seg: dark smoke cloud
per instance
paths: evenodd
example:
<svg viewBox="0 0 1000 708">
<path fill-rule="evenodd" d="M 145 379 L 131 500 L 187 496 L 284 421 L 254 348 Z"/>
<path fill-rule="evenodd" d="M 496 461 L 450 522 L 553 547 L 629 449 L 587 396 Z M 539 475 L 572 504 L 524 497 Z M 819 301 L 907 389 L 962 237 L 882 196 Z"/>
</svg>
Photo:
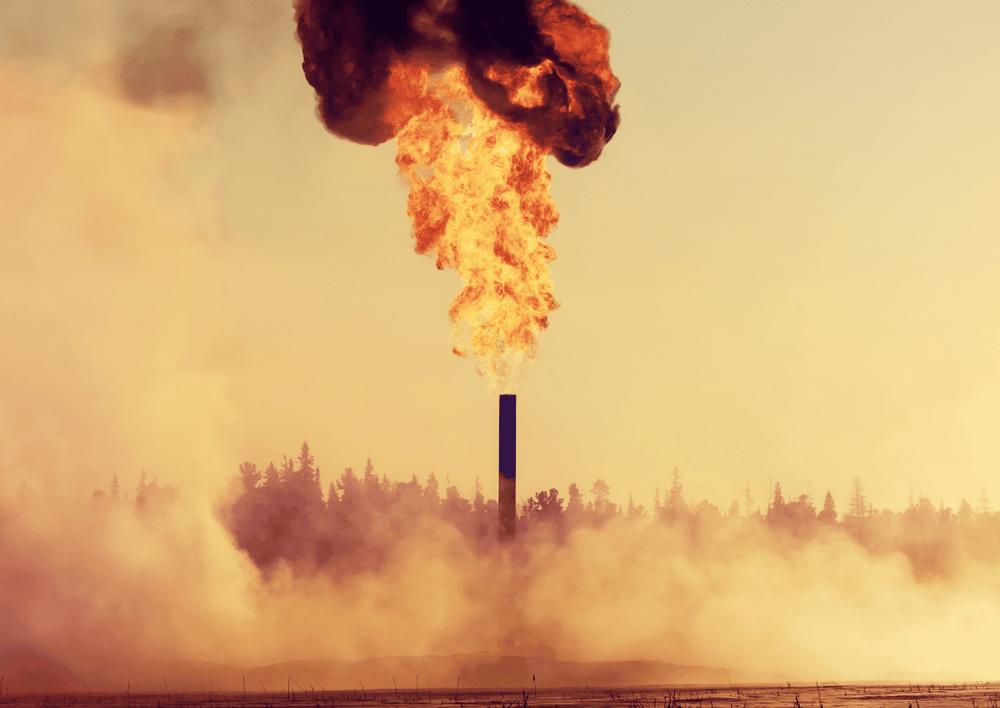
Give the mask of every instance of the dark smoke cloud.
<svg viewBox="0 0 1000 708">
<path fill-rule="evenodd" d="M 282 0 L 161 0 L 154 3 L 143 0 L 108 0 L 99 4 L 83 0 L 12 0 L 0 3 L 0 60 L 18 60 L 58 67 L 84 78 L 86 82 L 108 96 L 147 109 L 203 109 L 218 106 L 255 80 L 286 30 L 292 7 Z"/>
<path fill-rule="evenodd" d="M 226 87 L 227 80 L 251 79 L 261 67 L 286 21 L 289 8 L 274 0 L 218 0 L 208 3 L 191 0 L 165 0 L 156 4 L 136 0 L 120 0 L 114 15 L 112 40 L 116 48 L 112 65 L 117 91 L 123 99 L 145 108 L 167 106 L 179 100 L 199 108 L 216 105 L 233 86 Z"/>
<path fill-rule="evenodd" d="M 167 26 L 159 25 L 152 28 L 138 41 L 124 48 L 120 60 L 118 78 L 123 95 L 131 102 L 145 106 L 153 105 L 160 101 L 186 97 L 204 101 L 210 99 L 207 64 L 198 54 L 198 31 L 196 27 L 186 26 Z"/>
<path fill-rule="evenodd" d="M 457 62 L 465 66 L 473 91 L 496 113 L 523 126 L 537 143 L 550 149 L 563 164 L 581 167 L 595 160 L 616 131 L 620 120 L 618 105 L 612 105 L 619 84 L 607 64 L 607 31 L 576 7 L 562 0 L 504 0 L 490 3 L 477 0 L 297 0 L 296 16 L 306 78 L 317 92 L 320 116 L 328 130 L 339 136 L 364 144 L 379 144 L 393 137 L 409 117 L 388 114 L 407 98 L 390 91 L 389 79 L 394 62 L 406 61 L 438 68 Z M 514 96 L 524 69 L 542 68 L 533 81 L 542 98 L 530 106 L 520 105 Z"/>
</svg>

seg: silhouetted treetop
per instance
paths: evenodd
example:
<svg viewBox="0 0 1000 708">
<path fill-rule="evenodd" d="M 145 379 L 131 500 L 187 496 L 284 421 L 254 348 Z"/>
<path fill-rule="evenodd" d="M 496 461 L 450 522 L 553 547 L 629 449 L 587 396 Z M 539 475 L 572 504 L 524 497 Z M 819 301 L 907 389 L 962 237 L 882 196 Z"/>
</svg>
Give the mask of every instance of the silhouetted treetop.
<svg viewBox="0 0 1000 708">
<path fill-rule="evenodd" d="M 852 540 L 872 554 L 903 553 L 909 560 L 915 576 L 924 579 L 946 576 L 953 570 L 952 559 L 963 555 L 984 561 L 1000 562 L 1000 513 L 992 512 L 984 493 L 974 507 L 963 499 L 956 513 L 921 496 L 902 512 L 876 511 L 865 496 L 859 476 L 852 480 L 847 514 L 839 522 L 833 495 L 827 490 L 819 513 L 806 493 L 787 501 L 780 482 L 773 485 L 766 517 L 754 510 L 748 484 L 743 496 L 743 512 L 735 499 L 724 516 L 712 502 L 686 503 L 680 471 L 674 467 L 662 502 L 657 488 L 652 516 L 629 494 L 627 507 L 611 503 L 611 488 L 603 478 L 592 482 L 589 501 L 575 483 L 569 485 L 566 499 L 554 488 L 534 492 L 519 504 L 518 539 L 563 543 L 576 529 L 599 529 L 611 524 L 663 524 L 677 529 L 692 551 L 715 548 L 727 553 L 745 552 L 767 539 L 782 540 L 778 547 L 794 548 L 834 533 Z M 238 469 L 239 494 L 223 517 L 237 545 L 266 573 L 279 561 L 287 562 L 297 573 L 325 572 L 338 576 L 379 568 L 396 548 L 426 523 L 451 525 L 468 546 L 480 553 L 494 552 L 497 542 L 497 501 L 487 496 L 477 477 L 469 499 L 447 478 L 443 496 L 435 473 L 429 473 L 423 486 L 414 473 L 407 482 L 396 482 L 377 472 L 370 456 L 360 477 L 349 467 L 321 493 L 319 468 L 305 441 L 295 461 L 284 457 L 280 471 L 270 462 L 262 475 L 254 462 L 244 462 Z M 164 489 L 140 476 L 136 507 L 165 498 Z M 117 477 L 113 478 L 110 494 L 95 490 L 94 502 L 111 503 L 118 491 Z"/>
</svg>

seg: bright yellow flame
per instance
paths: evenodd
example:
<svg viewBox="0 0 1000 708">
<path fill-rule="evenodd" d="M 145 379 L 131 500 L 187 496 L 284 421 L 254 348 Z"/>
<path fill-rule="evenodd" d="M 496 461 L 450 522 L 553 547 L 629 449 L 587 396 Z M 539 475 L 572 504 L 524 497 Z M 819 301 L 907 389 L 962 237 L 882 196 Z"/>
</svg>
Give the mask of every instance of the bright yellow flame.
<svg viewBox="0 0 1000 708">
<path fill-rule="evenodd" d="M 520 128 L 493 114 L 471 91 L 463 68 L 455 66 L 438 76 L 427 75 L 424 110 L 415 115 L 399 133 L 397 163 L 411 184 L 407 213 L 413 220 L 417 252 L 436 251 L 438 268 L 452 267 L 459 273 L 465 285 L 448 312 L 453 325 L 453 348 L 456 354 L 474 353 L 480 360 L 480 371 L 498 392 L 509 390 L 513 367 L 534 353 L 539 332 L 547 326 L 548 312 L 557 306 L 548 266 L 556 254 L 543 240 L 559 220 L 548 190 L 550 176 L 544 163 L 547 150 L 537 145 Z"/>
</svg>

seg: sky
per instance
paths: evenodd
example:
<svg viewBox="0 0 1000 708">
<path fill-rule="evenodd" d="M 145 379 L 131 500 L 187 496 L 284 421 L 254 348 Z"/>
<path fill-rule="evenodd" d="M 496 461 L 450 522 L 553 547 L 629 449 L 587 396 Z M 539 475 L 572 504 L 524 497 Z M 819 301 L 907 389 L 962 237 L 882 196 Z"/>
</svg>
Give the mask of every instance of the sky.
<svg viewBox="0 0 1000 708">
<path fill-rule="evenodd" d="M 0 6 L 0 541 L 1 587 L 0 640 L 16 628 L 37 642 L 115 651 L 137 625 L 153 653 L 224 661 L 274 661 L 305 645 L 352 656 L 456 650 L 453 638 L 483 608 L 454 589 L 482 575 L 481 559 L 449 556 L 447 529 L 429 526 L 386 576 L 337 587 L 324 578 L 264 582 L 217 521 L 241 462 L 278 463 L 308 441 L 325 484 L 368 459 L 393 481 L 435 475 L 470 497 L 477 476 L 490 492 L 497 465 L 497 402 L 471 360 L 452 355 L 447 308 L 462 284 L 415 251 L 393 142 L 369 148 L 326 133 L 302 70 L 290 3 L 277 0 L 163 3 L 13 0 Z M 831 492 L 843 512 L 856 476 L 874 506 L 902 510 L 912 493 L 951 507 L 1000 495 L 1000 299 L 998 83 L 1000 6 L 993 3 L 726 3 L 590 0 L 579 5 L 611 31 L 611 66 L 620 79 L 621 127 L 598 161 L 578 171 L 548 160 L 560 222 L 548 238 L 558 307 L 518 380 L 518 495 L 605 479 L 615 502 L 650 505 L 678 468 L 688 501 L 742 502 L 746 488 L 764 510 L 771 482 L 780 482 L 786 498 Z M 535 558 L 533 594 L 539 622 L 561 617 L 577 658 L 653 657 L 764 670 L 783 664 L 860 677 L 869 668 L 991 672 L 985 647 L 1000 626 L 994 569 L 965 568 L 953 585 L 917 585 L 900 557 L 871 558 L 842 538 L 790 557 L 760 551 L 698 567 L 676 552 L 669 530 L 652 525 L 640 533 L 580 533 L 561 554 Z M 122 511 L 95 523 L 82 504 L 114 477 L 132 494 L 142 473 L 179 489 L 186 504 L 147 524 Z M 831 647 L 811 639 L 841 632 L 851 639 Z"/>
<path fill-rule="evenodd" d="M 621 80 L 622 127 L 596 164 L 576 171 L 548 159 L 560 222 L 548 239 L 558 255 L 551 272 L 560 306 L 518 381 L 520 494 L 605 479 L 620 503 L 630 494 L 647 507 L 677 467 L 690 500 L 709 499 L 724 508 L 748 488 L 764 508 L 770 483 L 820 499 L 828 488 L 843 505 L 857 476 L 875 507 L 903 508 L 911 492 L 951 506 L 995 491 L 1000 465 L 1000 346 L 997 133 L 999 51 L 990 33 L 1000 11 L 991 3 L 971 1 L 958 10 L 935 3 L 776 3 L 765 5 L 589 1 L 580 6 L 611 30 L 611 66 Z M 116 69 L 156 22 L 192 11 L 181 3 L 152 12 L 130 4 L 55 3 L 58 13 L 24 1 L 7 4 L 0 80 L 5 140 L 0 315 L 7 340 L 0 377 L 0 461 L 10 484 L 54 485 L 85 495 L 117 475 L 129 489 L 142 469 L 165 483 L 222 485 L 244 460 L 265 465 L 309 442 L 326 481 L 367 460 L 395 480 L 434 473 L 469 494 L 477 476 L 489 486 L 496 468 L 496 401 L 475 372 L 475 362 L 451 355 L 447 307 L 460 288 L 458 276 L 415 254 L 392 141 L 373 149 L 325 133 L 301 69 L 289 6 L 264 0 L 200 11 L 191 62 L 201 80 L 198 96 L 146 103 L 117 84 Z"/>
</svg>

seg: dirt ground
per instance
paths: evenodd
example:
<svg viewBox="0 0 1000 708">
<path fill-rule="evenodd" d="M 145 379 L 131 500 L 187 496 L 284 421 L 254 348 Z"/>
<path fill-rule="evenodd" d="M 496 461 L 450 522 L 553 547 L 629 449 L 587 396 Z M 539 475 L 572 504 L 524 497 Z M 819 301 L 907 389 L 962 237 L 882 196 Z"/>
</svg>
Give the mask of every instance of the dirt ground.
<svg viewBox="0 0 1000 708">
<path fill-rule="evenodd" d="M 1000 683 L 931 685 L 925 684 L 802 684 L 735 686 L 668 686 L 624 688 L 581 687 L 535 690 L 530 686 L 520 690 L 456 689 L 409 690 L 293 691 L 287 693 L 239 692 L 213 690 L 202 693 L 109 694 L 101 693 L 4 694 L 0 704 L 9 704 L 10 708 L 54 708 L 58 706 L 108 708 L 112 706 L 124 708 L 264 708 L 375 708 L 383 706 L 442 708 L 552 708 L 586 706 L 605 708 L 952 708 L 1000 708 Z"/>
</svg>

